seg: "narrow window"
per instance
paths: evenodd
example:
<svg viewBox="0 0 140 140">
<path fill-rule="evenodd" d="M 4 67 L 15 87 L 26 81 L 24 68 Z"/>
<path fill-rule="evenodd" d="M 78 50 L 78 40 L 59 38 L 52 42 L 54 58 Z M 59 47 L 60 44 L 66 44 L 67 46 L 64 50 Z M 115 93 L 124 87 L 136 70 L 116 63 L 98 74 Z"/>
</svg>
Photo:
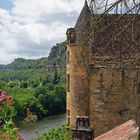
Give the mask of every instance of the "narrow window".
<svg viewBox="0 0 140 140">
<path fill-rule="evenodd" d="M 140 82 L 138 82 L 137 85 L 137 93 L 140 93 Z"/>
<path fill-rule="evenodd" d="M 70 53 L 71 52 L 67 51 L 67 62 L 69 65 L 70 61 Z"/>
<path fill-rule="evenodd" d="M 70 89 L 70 75 L 68 73 L 67 78 L 67 90 L 69 93 Z"/>
<path fill-rule="evenodd" d="M 69 118 L 70 114 L 70 110 L 67 110 L 68 116 Z"/>
<path fill-rule="evenodd" d="M 67 110 L 67 124 L 70 125 L 70 110 Z"/>
<path fill-rule="evenodd" d="M 70 125 L 70 117 L 68 117 L 67 120 L 67 124 Z"/>
</svg>

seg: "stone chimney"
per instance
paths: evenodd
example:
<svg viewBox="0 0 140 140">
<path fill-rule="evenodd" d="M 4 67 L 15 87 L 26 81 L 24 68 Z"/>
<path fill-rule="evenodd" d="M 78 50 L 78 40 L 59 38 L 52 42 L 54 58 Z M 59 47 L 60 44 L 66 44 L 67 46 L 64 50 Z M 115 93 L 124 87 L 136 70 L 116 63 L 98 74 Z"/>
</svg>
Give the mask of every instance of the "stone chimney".
<svg viewBox="0 0 140 140">
<path fill-rule="evenodd" d="M 94 130 L 90 127 L 89 118 L 90 117 L 85 116 L 79 117 L 78 115 L 76 122 L 76 127 L 72 129 L 72 140 L 93 140 L 94 138 Z"/>
</svg>

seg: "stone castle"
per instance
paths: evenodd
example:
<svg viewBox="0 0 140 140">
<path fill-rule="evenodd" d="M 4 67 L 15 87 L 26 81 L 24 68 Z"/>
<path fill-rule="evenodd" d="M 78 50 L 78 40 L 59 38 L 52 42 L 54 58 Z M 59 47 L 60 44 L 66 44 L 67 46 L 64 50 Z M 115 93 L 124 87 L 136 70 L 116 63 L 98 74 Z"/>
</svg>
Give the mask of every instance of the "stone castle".
<svg viewBox="0 0 140 140">
<path fill-rule="evenodd" d="M 133 118 L 140 126 L 140 71 L 139 67 L 140 61 L 140 16 L 137 14 L 128 14 L 124 15 L 118 14 L 106 14 L 102 15 L 98 14 L 94 14 L 89 7 L 88 3 L 86 1 L 74 28 L 69 28 L 67 31 L 67 122 L 70 126 L 75 127 L 77 117 L 84 116 L 89 116 L 91 126 L 94 130 L 95 136 L 98 136 L 127 121 Z"/>
</svg>

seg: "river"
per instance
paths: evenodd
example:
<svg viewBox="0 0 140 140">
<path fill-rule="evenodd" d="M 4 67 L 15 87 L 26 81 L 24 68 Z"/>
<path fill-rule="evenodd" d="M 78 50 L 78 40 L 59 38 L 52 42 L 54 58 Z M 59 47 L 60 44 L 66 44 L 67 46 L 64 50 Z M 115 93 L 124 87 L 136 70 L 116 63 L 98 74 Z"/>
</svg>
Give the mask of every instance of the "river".
<svg viewBox="0 0 140 140">
<path fill-rule="evenodd" d="M 61 114 L 63 115 L 52 116 L 44 118 L 44 119 L 33 124 L 28 124 L 20 126 L 20 131 L 22 135 L 25 140 L 31 140 L 38 137 L 39 136 L 40 136 L 49 130 L 53 128 L 59 127 L 60 126 L 66 123 L 66 114 Z"/>
</svg>

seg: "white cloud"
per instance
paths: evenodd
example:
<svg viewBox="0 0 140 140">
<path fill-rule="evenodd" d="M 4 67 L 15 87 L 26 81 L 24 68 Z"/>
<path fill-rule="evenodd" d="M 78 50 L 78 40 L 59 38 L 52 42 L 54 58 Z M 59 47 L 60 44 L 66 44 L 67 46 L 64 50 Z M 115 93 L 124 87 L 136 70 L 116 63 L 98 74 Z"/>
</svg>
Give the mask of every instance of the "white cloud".
<svg viewBox="0 0 140 140">
<path fill-rule="evenodd" d="M 15 6 L 14 10 L 13 11 L 14 14 L 21 16 L 31 16 L 35 17 L 44 15 L 45 14 L 63 13 L 65 13 L 63 12 L 67 13 L 71 12 L 75 10 L 75 11 L 79 11 L 82 5 L 82 0 L 81 2 L 78 0 L 70 0 L 72 1 L 66 0 L 13 0 L 13 2 Z M 26 11 L 25 9 L 26 7 Z"/>
<path fill-rule="evenodd" d="M 65 33 L 67 28 L 73 26 L 81 9 L 84 2 L 84 0 L 83 1 L 77 0 L 14 0 L 12 1 L 14 6 L 11 11 L 0 9 L 0 64 L 3 63 L 7 63 L 11 62 L 14 58 L 18 57 L 33 58 L 37 58 L 43 56 L 47 56 L 50 50 L 50 47 L 56 43 L 60 42 L 65 40 Z"/>
</svg>

